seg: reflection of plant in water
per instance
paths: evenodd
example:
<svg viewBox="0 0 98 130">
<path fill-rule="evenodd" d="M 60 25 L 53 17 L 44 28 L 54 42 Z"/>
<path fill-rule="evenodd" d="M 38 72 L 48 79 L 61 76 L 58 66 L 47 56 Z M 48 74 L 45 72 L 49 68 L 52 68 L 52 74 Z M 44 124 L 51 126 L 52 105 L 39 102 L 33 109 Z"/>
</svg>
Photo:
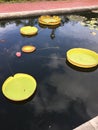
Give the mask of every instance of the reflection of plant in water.
<svg viewBox="0 0 98 130">
<path fill-rule="evenodd" d="M 93 29 L 98 30 L 98 18 L 90 18 L 92 19 L 81 22 L 81 25 L 89 27 L 89 29 Z"/>
<path fill-rule="evenodd" d="M 16 26 L 19 26 L 20 24 L 24 26 L 28 25 L 32 25 L 32 26 L 36 24 L 37 24 L 37 19 L 35 18 L 29 18 L 27 20 L 25 19 L 21 19 L 9 20 L 5 21 L 7 20 L 4 20 L 0 22 L 0 27 L 5 28 L 6 26 L 10 24 L 14 24 L 15 22 Z"/>
<path fill-rule="evenodd" d="M 8 25 L 14 24 L 15 22 L 16 26 L 17 26 L 21 24 L 22 22 L 22 20 L 12 20 L 14 21 L 8 20 L 9 21 L 4 20 L 6 21 L 1 21 L 0 23 L 0 27 L 4 28 Z"/>
<path fill-rule="evenodd" d="M 51 29 L 51 31 L 50 38 L 53 39 L 55 38 L 55 34 L 56 28 L 57 28 L 61 25 L 51 25 L 53 26 L 49 25 L 44 25 L 39 23 L 39 26 L 44 29 L 46 28 Z"/>
<path fill-rule="evenodd" d="M 62 15 L 61 18 L 61 27 L 63 25 L 64 27 L 64 24 L 69 22 L 69 19 L 65 16 L 67 15 Z"/>
<path fill-rule="evenodd" d="M 52 29 L 51 36 L 50 34 L 51 39 L 54 39 L 55 37 L 55 29 Z"/>
</svg>

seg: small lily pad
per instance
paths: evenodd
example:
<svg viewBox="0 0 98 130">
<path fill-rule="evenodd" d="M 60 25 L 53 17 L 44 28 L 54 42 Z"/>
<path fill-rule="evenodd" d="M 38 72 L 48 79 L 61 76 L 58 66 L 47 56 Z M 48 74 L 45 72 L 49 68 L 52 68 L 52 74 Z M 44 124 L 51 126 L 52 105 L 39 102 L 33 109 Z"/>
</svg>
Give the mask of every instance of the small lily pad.
<svg viewBox="0 0 98 130">
<path fill-rule="evenodd" d="M 31 36 L 36 34 L 38 31 L 38 29 L 37 28 L 33 26 L 34 27 L 30 26 L 24 26 L 26 27 L 21 27 L 20 29 L 20 33 L 23 35 Z"/>
<path fill-rule="evenodd" d="M 27 45 L 22 47 L 22 51 L 26 53 L 30 53 L 36 50 L 36 47 L 31 45 Z"/>
</svg>

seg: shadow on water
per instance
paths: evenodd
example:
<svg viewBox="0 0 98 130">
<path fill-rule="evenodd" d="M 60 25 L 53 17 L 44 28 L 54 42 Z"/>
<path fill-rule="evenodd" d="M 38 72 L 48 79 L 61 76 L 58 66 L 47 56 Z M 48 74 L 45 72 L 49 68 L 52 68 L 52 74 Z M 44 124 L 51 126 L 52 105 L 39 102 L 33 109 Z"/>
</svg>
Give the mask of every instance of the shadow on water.
<svg viewBox="0 0 98 130">
<path fill-rule="evenodd" d="M 22 37 L 29 38 L 33 37 L 38 35 L 38 33 L 31 35 L 25 35 L 21 34 Z"/>
<path fill-rule="evenodd" d="M 73 69 L 77 71 L 86 72 L 90 72 L 95 71 L 98 67 L 98 66 L 97 66 L 90 68 L 84 68 L 78 67 L 74 65 L 73 65 L 67 60 L 66 59 L 66 64 Z"/>
<path fill-rule="evenodd" d="M 34 93 L 27 99 L 21 101 L 17 101 L 11 100 L 3 96 L 5 99 L 6 100 L 13 104 L 22 105 L 27 103 L 31 101 L 31 99 L 32 101 L 35 96 L 37 92 L 37 88 Z"/>
<path fill-rule="evenodd" d="M 61 24 L 55 25 L 44 25 L 39 23 L 38 25 L 42 28 L 55 29 L 59 27 L 60 25 Z"/>
</svg>

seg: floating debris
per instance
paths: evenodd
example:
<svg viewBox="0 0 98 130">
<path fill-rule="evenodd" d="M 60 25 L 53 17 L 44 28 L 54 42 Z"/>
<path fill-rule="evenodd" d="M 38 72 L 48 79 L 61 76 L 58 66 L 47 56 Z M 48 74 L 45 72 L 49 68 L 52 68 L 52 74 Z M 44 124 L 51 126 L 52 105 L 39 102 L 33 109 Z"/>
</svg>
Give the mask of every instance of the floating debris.
<svg viewBox="0 0 98 130">
<path fill-rule="evenodd" d="M 96 33 L 97 32 L 91 32 L 93 36 L 94 35 L 95 37 Z"/>
<path fill-rule="evenodd" d="M 16 56 L 19 57 L 21 57 L 21 52 L 16 52 Z"/>
<path fill-rule="evenodd" d="M 0 39 L 0 43 L 4 43 L 6 41 L 4 39 Z"/>
</svg>

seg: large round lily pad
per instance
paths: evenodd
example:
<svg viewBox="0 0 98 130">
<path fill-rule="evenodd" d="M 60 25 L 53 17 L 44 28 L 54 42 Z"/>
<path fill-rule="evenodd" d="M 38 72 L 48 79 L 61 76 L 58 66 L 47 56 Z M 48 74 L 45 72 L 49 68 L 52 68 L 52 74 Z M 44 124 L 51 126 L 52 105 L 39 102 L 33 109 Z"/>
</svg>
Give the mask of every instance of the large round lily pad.
<svg viewBox="0 0 98 130">
<path fill-rule="evenodd" d="M 82 48 L 75 48 L 68 50 L 67 55 L 67 60 L 72 64 L 79 67 L 85 68 L 89 68 L 94 67 L 98 65 L 98 54 L 95 52 L 91 50 Z"/>
<path fill-rule="evenodd" d="M 13 76 L 8 77 L 3 84 L 2 89 L 2 91 L 5 97 L 11 100 L 16 101 L 20 101 L 28 99 L 35 91 L 36 90 L 36 86 L 37 84 L 35 79 L 33 79 L 35 78 L 27 74 L 22 73 L 18 73 Z"/>
</svg>

